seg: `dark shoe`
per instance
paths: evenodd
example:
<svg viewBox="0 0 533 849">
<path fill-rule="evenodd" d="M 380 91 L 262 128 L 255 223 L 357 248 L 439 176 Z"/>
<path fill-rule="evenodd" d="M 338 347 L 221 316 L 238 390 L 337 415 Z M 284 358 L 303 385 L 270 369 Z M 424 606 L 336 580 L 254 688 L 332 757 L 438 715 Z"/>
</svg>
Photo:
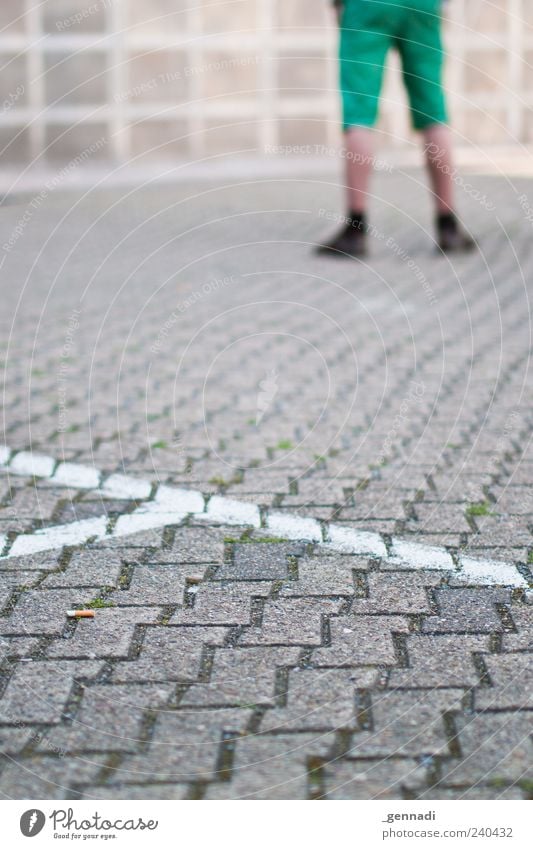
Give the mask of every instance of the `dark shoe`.
<svg viewBox="0 0 533 849">
<path fill-rule="evenodd" d="M 362 257 L 367 255 L 367 243 L 366 226 L 362 220 L 358 218 L 347 217 L 345 226 L 339 231 L 331 241 L 317 246 L 315 251 L 320 255 L 334 255 L 338 257 Z"/>
<path fill-rule="evenodd" d="M 461 227 L 454 215 L 450 214 L 442 215 L 437 218 L 437 241 L 439 249 L 446 253 L 470 252 L 477 247 L 476 241 Z"/>
</svg>

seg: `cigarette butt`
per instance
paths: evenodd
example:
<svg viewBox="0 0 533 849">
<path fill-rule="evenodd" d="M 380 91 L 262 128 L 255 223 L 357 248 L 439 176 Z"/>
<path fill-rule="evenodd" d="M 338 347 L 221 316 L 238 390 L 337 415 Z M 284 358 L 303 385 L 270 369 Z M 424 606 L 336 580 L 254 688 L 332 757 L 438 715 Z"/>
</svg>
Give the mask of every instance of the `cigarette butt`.
<svg viewBox="0 0 533 849">
<path fill-rule="evenodd" d="M 93 610 L 68 610 L 67 613 L 67 617 L 72 618 L 94 618 L 95 614 Z"/>
</svg>

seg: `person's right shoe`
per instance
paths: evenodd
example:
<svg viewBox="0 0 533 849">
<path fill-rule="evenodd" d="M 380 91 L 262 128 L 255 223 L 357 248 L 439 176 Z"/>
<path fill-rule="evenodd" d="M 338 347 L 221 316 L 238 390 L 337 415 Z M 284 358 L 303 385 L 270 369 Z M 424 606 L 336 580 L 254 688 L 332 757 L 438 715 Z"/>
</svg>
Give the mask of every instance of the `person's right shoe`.
<svg viewBox="0 0 533 849">
<path fill-rule="evenodd" d="M 456 217 L 453 213 L 445 213 L 437 216 L 436 224 L 438 248 L 445 253 L 451 253 L 468 252 L 474 250 L 477 246 L 476 242 L 460 225 Z"/>
<path fill-rule="evenodd" d="M 368 252 L 367 243 L 366 223 L 362 217 L 355 217 L 347 216 L 345 225 L 341 229 L 331 240 L 323 244 L 316 245 L 316 253 L 320 255 L 335 255 L 338 257 L 354 257 L 354 258 L 366 256 Z"/>
</svg>

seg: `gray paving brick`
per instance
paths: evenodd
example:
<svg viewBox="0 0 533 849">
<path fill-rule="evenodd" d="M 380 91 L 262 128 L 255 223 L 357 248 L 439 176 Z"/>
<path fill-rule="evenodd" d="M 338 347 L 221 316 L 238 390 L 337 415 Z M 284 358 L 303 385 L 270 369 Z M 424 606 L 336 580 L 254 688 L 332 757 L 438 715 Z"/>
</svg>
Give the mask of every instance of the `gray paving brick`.
<svg viewBox="0 0 533 849">
<path fill-rule="evenodd" d="M 207 584 L 201 584 L 195 596 L 194 607 L 179 610 L 170 618 L 170 624 L 240 625 L 250 625 L 252 601 L 255 598 L 263 598 L 269 595 L 270 586 L 267 582 L 243 582 L 231 582 Z"/>
<path fill-rule="evenodd" d="M 186 783 L 182 784 L 162 783 L 151 784 L 135 783 L 121 785 L 113 784 L 108 787 L 96 784 L 83 784 L 81 799 L 89 800 L 93 799 L 113 801 L 118 800 L 182 800 L 187 799 L 190 786 Z"/>
<path fill-rule="evenodd" d="M 275 543 L 251 543 L 234 545 L 233 563 L 226 563 L 217 571 L 216 578 L 234 580 L 266 580 L 285 579 L 288 574 L 287 556 L 301 552 L 301 547 L 295 544 Z"/>
<path fill-rule="evenodd" d="M 389 686 L 416 688 L 447 686 L 476 686 L 480 684 L 481 673 L 476 664 L 474 654 L 488 651 L 490 647 L 488 635 L 418 635 L 408 635 L 406 643 L 409 667 L 391 670 Z"/>
<path fill-rule="evenodd" d="M 80 619 L 76 624 L 76 628 L 73 635 L 67 634 L 64 638 L 56 639 L 45 652 L 49 658 L 93 658 L 97 657 L 114 658 L 127 658 L 131 649 L 136 625 L 156 623 L 161 609 L 148 607 L 121 608 L 116 607 L 97 610 L 94 619 Z"/>
<path fill-rule="evenodd" d="M 0 753 L 11 756 L 19 753 L 30 741 L 34 732 L 31 728 L 19 727 L 2 727 L 0 730 Z"/>
<path fill-rule="evenodd" d="M 12 725 L 22 722 L 56 723 L 60 721 L 64 709 L 75 682 L 94 678 L 102 668 L 102 664 L 98 662 L 64 662 L 40 661 L 18 665 L 9 681 L 0 703 L 0 722 Z"/>
<path fill-rule="evenodd" d="M 148 781 L 160 781 L 176 783 L 198 780 L 212 780 L 216 774 L 220 745 L 224 735 L 230 743 L 235 741 L 244 730 L 251 717 L 251 710 L 226 709 L 213 711 L 197 711 L 161 714 L 157 717 L 153 736 L 147 754 L 128 756 L 110 779 L 112 783 Z"/>
<path fill-rule="evenodd" d="M 458 723 L 458 738 L 463 758 L 458 762 L 447 764 L 442 771 L 441 783 L 446 786 L 461 786 L 472 784 L 493 786 L 503 782 L 511 783 L 533 779 L 531 733 L 531 718 L 529 713 L 511 712 L 479 714 Z"/>
<path fill-rule="evenodd" d="M 287 701 L 287 706 L 266 712 L 261 725 L 261 731 L 275 731 L 279 732 L 299 730 L 340 729 L 354 729 L 356 725 L 355 688 L 368 688 L 377 682 L 377 675 L 375 671 L 367 669 L 354 671 L 341 669 L 330 669 L 326 670 L 291 670 L 289 674 Z"/>
<path fill-rule="evenodd" d="M 156 714 L 163 711 L 173 689 L 170 685 L 135 685 L 125 686 L 107 684 L 103 685 L 93 685 L 84 689 L 79 707 L 71 724 L 57 726 L 49 731 L 46 738 L 38 748 L 46 750 L 50 745 L 64 752 L 101 751 L 125 752 L 138 750 L 143 737 L 143 720 L 147 709 Z"/>
<path fill-rule="evenodd" d="M 112 674 L 112 680 L 117 683 L 132 681 L 172 681 L 189 682 L 197 679 L 202 669 L 202 661 L 206 647 L 222 646 L 229 629 L 217 627 L 174 626 L 168 625 L 148 628 L 144 636 L 138 658 L 117 663 Z"/>
<path fill-rule="evenodd" d="M 65 587 L 79 587 L 116 586 L 122 563 L 121 557 L 115 552 L 106 552 L 95 550 L 91 551 L 74 552 L 66 568 L 62 571 L 51 574 L 43 581 L 42 586 L 47 589 Z"/>
<path fill-rule="evenodd" d="M 226 532 L 214 528 L 177 528 L 175 534 L 174 540 L 171 547 L 162 549 L 151 557 L 150 562 L 175 564 L 186 563 L 218 563 L 222 564 L 224 552 L 224 539 Z"/>
<path fill-rule="evenodd" d="M 398 616 L 372 616 L 358 615 L 356 616 L 342 616 L 333 618 L 330 623 L 331 637 L 331 646 L 314 650 L 312 658 L 314 665 L 321 666 L 344 666 L 388 664 L 395 665 L 399 662 L 392 637 L 393 633 L 404 634 L 408 632 L 409 627 L 406 619 Z"/>
<path fill-rule="evenodd" d="M 325 616 L 337 613 L 339 609 L 339 602 L 308 597 L 310 598 L 282 599 L 275 601 L 269 601 L 265 606 L 261 628 L 248 628 L 239 639 L 239 645 L 292 645 L 309 646 L 320 645 L 323 641 L 323 620 Z"/>
<path fill-rule="evenodd" d="M 361 731 L 354 737 L 353 744 L 349 751 L 349 756 L 356 758 L 368 756 L 388 757 L 392 752 L 397 756 L 414 756 L 448 754 L 449 740 L 443 720 L 443 713 L 460 709 L 463 691 L 459 689 L 449 689 L 430 692 L 401 692 L 387 691 L 379 692 L 372 696 L 371 708 L 373 723 L 373 730 Z"/>
<path fill-rule="evenodd" d="M 281 596 L 353 596 L 355 590 L 354 585 L 354 570 L 363 571 L 368 570 L 368 560 L 348 555 L 340 555 L 326 556 L 319 554 L 315 556 L 300 559 L 298 563 L 298 581 L 287 581 L 281 589 Z"/>
<path fill-rule="evenodd" d="M 475 632 L 479 633 L 488 632 L 499 632 L 504 631 L 502 621 L 496 610 L 496 603 L 510 603 L 510 591 L 503 589 L 481 588 L 479 589 L 446 589 L 436 590 L 437 603 L 440 609 L 440 616 L 429 617 L 424 622 L 422 628 L 424 632 Z"/>
<path fill-rule="evenodd" d="M 276 670 L 298 663 L 299 652 L 298 648 L 286 648 L 256 647 L 258 648 L 216 649 L 209 683 L 197 684 L 189 689 L 183 698 L 181 704 L 187 706 L 229 705 L 234 706 L 267 705 L 274 706 L 276 694 Z"/>
<path fill-rule="evenodd" d="M 79 785 L 95 779 L 106 763 L 106 758 L 101 755 L 91 755 L 90 759 L 72 757 L 68 759 L 45 756 L 26 759 L 19 761 L 14 760 L 7 764 L 0 775 L 0 795 L 7 799 L 63 799 L 80 798 Z"/>
<path fill-rule="evenodd" d="M 439 585 L 442 577 L 434 572 L 423 573 L 385 574 L 371 573 L 368 577 L 368 598 L 355 598 L 351 609 L 353 613 L 361 614 L 384 613 L 422 614 L 431 612 L 427 590 Z"/>
<path fill-rule="evenodd" d="M 511 616 L 516 629 L 516 633 L 504 633 L 502 640 L 502 644 L 504 651 L 512 651 L 524 649 L 533 650 L 533 605 L 525 605 L 521 606 L 514 604 L 511 609 Z"/>
<path fill-rule="evenodd" d="M 334 740 L 334 734 L 310 734 L 298 733 L 288 735 L 280 734 L 272 735 L 248 736 L 241 739 L 236 744 L 231 783 L 214 783 L 209 785 L 206 794 L 207 799 L 304 799 L 308 798 L 309 786 L 309 776 L 308 767 L 310 758 L 326 758 Z"/>
<path fill-rule="evenodd" d="M 328 765 L 325 770 L 325 798 L 333 800 L 403 799 L 405 789 L 411 794 L 425 785 L 426 770 L 413 759 L 388 758 L 379 760 L 362 760 L 339 761 Z"/>
<path fill-rule="evenodd" d="M 533 653 L 505 654 L 484 656 L 484 661 L 487 667 L 493 687 L 477 690 L 475 698 L 476 708 L 488 710 L 513 708 L 518 709 L 533 709 Z"/>
<path fill-rule="evenodd" d="M 86 588 L 72 588 L 61 590 L 43 590 L 39 589 L 26 591 L 19 598 L 11 614 L 0 620 L 0 633 L 7 635 L 12 634 L 22 635 L 43 634 L 53 635 L 62 633 L 67 621 L 66 612 L 70 609 L 77 609 L 100 595 L 99 587 Z"/>
</svg>

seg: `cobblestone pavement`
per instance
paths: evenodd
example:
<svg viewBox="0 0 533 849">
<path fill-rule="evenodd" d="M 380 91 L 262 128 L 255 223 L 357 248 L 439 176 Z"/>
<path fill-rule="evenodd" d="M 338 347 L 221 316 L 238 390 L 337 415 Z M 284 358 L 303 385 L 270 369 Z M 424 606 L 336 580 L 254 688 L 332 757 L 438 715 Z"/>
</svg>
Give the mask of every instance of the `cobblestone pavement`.
<svg viewBox="0 0 533 849">
<path fill-rule="evenodd" d="M 533 514 L 532 381 L 529 291 L 533 264 L 533 232 L 522 194 L 533 199 L 530 182 L 473 176 L 470 181 L 486 198 L 461 197 L 462 208 L 480 243 L 480 253 L 452 260 L 436 255 L 427 226 L 430 208 L 418 172 L 380 174 L 376 186 L 371 258 L 363 264 L 313 258 L 309 247 L 334 227 L 341 194 L 324 178 L 146 186 L 9 198 L 2 208 L 3 437 L 13 454 L 0 453 L 1 616 L 0 793 L 9 798 L 146 798 L 443 799 L 532 798 L 531 578 Z M 173 511 L 163 526 L 138 525 L 139 507 L 151 505 L 160 485 L 238 500 L 265 510 L 378 535 L 384 555 L 342 552 L 322 540 L 269 529 Z M 18 540 L 91 519 L 101 529 L 80 545 L 63 536 L 53 550 L 23 548 Z M 394 538 L 431 546 L 451 558 L 452 568 L 394 557 Z M 463 556 L 491 574 L 488 584 L 453 568 Z M 93 620 L 67 620 L 65 611 L 90 604 L 96 610 Z M 518 581 L 508 581 L 505 564 L 512 564 Z"/>
</svg>

